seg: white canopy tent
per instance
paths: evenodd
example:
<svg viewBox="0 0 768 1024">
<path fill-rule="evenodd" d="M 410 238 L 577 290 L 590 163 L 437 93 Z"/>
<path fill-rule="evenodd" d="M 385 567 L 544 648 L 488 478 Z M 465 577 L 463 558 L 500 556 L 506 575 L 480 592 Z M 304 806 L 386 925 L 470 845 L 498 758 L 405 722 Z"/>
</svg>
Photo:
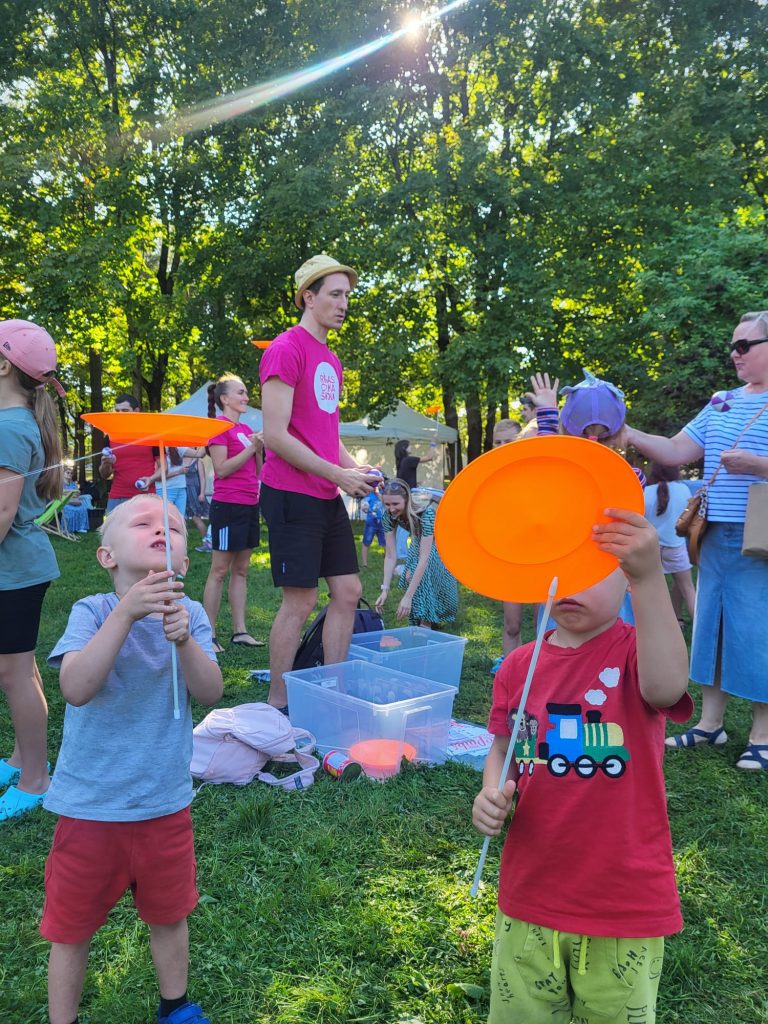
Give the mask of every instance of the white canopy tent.
<svg viewBox="0 0 768 1024">
<path fill-rule="evenodd" d="M 371 427 L 367 416 L 356 421 L 340 424 L 340 433 L 343 443 L 358 462 L 382 467 L 386 476 L 395 476 L 394 444 L 399 440 L 410 440 L 412 454 L 422 456 L 429 453 L 431 441 L 438 444 L 440 456 L 444 451 L 442 445 L 456 443 L 457 431 L 417 412 L 399 400 L 396 409 L 382 419 L 378 426 Z M 444 459 L 440 458 L 433 462 L 423 463 L 418 475 L 419 483 L 431 487 L 442 488 L 445 474 Z"/>
<path fill-rule="evenodd" d="M 386 476 L 395 476 L 394 443 L 403 439 L 411 442 L 411 450 L 414 455 L 423 456 L 430 452 L 429 444 L 434 441 L 439 447 L 439 454 L 443 453 L 442 445 L 456 443 L 457 431 L 417 412 L 399 400 L 396 409 L 382 419 L 378 426 L 371 427 L 367 416 L 355 421 L 340 424 L 340 436 L 345 446 L 359 463 L 380 466 Z M 208 386 L 206 383 L 187 399 L 167 411 L 171 413 L 206 417 L 208 413 Z M 432 462 L 424 463 L 419 472 L 419 484 L 442 489 L 445 469 L 443 457 Z M 262 431 L 263 419 L 261 410 L 249 406 L 241 419 L 255 430 Z"/>
</svg>

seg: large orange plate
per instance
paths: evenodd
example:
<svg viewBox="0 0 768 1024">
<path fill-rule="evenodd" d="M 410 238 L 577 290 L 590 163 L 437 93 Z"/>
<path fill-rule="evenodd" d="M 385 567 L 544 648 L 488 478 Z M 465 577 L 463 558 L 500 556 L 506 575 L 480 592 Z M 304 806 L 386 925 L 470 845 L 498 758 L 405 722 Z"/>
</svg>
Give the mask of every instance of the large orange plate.
<svg viewBox="0 0 768 1024">
<path fill-rule="evenodd" d="M 161 443 L 172 446 L 202 446 L 222 432 L 222 421 L 210 418 L 163 413 L 133 413 L 103 412 L 82 414 L 81 418 L 109 436 L 111 443 L 153 446 Z"/>
<path fill-rule="evenodd" d="M 470 463 L 449 486 L 438 507 L 435 529 L 436 542 L 441 558 L 452 574 L 468 588 L 495 599 L 512 602 L 544 601 L 553 577 L 558 576 L 557 597 L 572 595 L 602 580 L 619 564 L 614 557 L 601 551 L 592 539 L 592 525 L 609 521 L 603 510 L 608 506 L 644 513 L 643 490 L 632 467 L 617 453 L 593 441 L 561 435 L 521 440 L 496 448 Z"/>
</svg>

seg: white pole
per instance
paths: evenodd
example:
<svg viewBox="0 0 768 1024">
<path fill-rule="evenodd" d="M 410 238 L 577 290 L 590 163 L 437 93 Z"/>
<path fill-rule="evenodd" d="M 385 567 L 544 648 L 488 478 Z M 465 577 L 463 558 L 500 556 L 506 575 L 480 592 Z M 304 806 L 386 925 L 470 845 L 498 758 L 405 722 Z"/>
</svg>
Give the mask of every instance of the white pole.
<svg viewBox="0 0 768 1024">
<path fill-rule="evenodd" d="M 171 544 L 169 521 L 165 448 L 164 444 L 161 440 L 159 444 L 160 460 L 161 483 L 163 490 L 162 500 L 163 504 L 163 519 L 166 549 L 166 567 L 168 571 L 172 571 Z M 173 714 L 175 720 L 180 718 L 178 678 L 178 669 L 176 645 L 172 641 L 171 646 L 172 680 L 173 684 Z"/>
<path fill-rule="evenodd" d="M 548 596 L 538 631 L 531 660 L 524 685 L 505 759 L 501 771 L 497 789 L 502 790 L 507 778 L 525 709 L 533 677 L 558 584 L 558 577 L 553 577 L 548 592 Z M 483 843 L 470 892 L 473 897 L 477 895 L 480 881 L 490 842 L 491 836 L 486 836 Z"/>
</svg>

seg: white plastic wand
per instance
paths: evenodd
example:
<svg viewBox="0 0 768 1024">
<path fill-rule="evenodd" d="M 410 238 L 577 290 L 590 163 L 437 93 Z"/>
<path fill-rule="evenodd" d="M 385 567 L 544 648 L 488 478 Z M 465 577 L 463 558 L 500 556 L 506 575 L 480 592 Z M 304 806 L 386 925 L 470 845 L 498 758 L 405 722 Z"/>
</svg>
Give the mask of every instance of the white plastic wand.
<svg viewBox="0 0 768 1024">
<path fill-rule="evenodd" d="M 502 790 L 506 781 L 522 721 L 535 669 L 558 585 L 558 578 L 554 576 L 549 587 L 547 601 L 545 605 L 523 689 L 507 751 L 500 774 L 498 789 Z M 473 897 L 478 895 L 479 885 L 490 842 L 491 836 L 486 836 L 482 846 L 470 893 Z"/>
<path fill-rule="evenodd" d="M 172 571 L 171 544 L 169 521 L 165 450 L 164 444 L 161 440 L 159 444 L 160 461 L 161 483 L 163 490 L 163 517 L 166 551 L 166 566 L 168 571 Z M 171 655 L 173 690 L 173 715 L 175 720 L 180 718 L 178 683 L 178 673 L 177 652 L 175 643 L 171 642 Z"/>
</svg>

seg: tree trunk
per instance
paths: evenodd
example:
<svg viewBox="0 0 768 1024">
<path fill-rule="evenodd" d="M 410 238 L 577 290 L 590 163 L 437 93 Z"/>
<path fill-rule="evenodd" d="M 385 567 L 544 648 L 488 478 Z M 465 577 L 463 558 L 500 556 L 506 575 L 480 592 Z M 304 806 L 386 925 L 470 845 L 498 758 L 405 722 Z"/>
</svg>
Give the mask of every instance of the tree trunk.
<svg viewBox="0 0 768 1024">
<path fill-rule="evenodd" d="M 461 451 L 461 438 L 458 427 L 458 416 L 455 403 L 455 395 L 452 386 L 444 382 L 442 388 L 445 417 L 446 425 L 453 427 L 457 432 L 457 441 L 449 447 L 448 464 L 448 478 L 453 479 L 462 468 Z M 447 297 L 444 287 L 438 286 L 435 296 L 435 302 L 437 335 L 436 339 L 438 351 L 441 355 L 447 351 L 450 340 Z"/>
<path fill-rule="evenodd" d="M 74 419 L 74 444 L 75 476 L 81 489 L 86 482 L 85 439 L 84 422 L 78 412 Z M 78 386 L 79 408 L 84 411 L 87 407 L 87 398 L 84 378 L 81 378 Z"/>
<path fill-rule="evenodd" d="M 91 400 L 91 411 L 98 412 L 103 411 L 103 364 L 101 352 L 93 348 L 89 348 L 88 354 L 89 366 L 89 385 Z M 91 430 L 92 472 L 93 480 L 98 483 L 101 479 L 99 474 L 100 454 L 105 442 L 104 434 L 93 426 Z"/>
<path fill-rule="evenodd" d="M 457 433 L 457 441 L 448 446 L 447 469 L 449 479 L 453 479 L 461 469 L 461 441 L 459 432 L 458 415 L 452 390 L 445 385 L 443 393 L 444 416 L 446 425 L 454 428 Z"/>
<path fill-rule="evenodd" d="M 467 459 L 469 463 L 482 453 L 482 418 L 479 397 L 476 391 L 469 391 L 466 396 L 467 440 Z"/>
<path fill-rule="evenodd" d="M 483 446 L 483 451 L 489 451 L 493 446 L 493 431 L 496 420 L 496 404 L 488 402 L 486 413 L 486 419 Z"/>
</svg>

